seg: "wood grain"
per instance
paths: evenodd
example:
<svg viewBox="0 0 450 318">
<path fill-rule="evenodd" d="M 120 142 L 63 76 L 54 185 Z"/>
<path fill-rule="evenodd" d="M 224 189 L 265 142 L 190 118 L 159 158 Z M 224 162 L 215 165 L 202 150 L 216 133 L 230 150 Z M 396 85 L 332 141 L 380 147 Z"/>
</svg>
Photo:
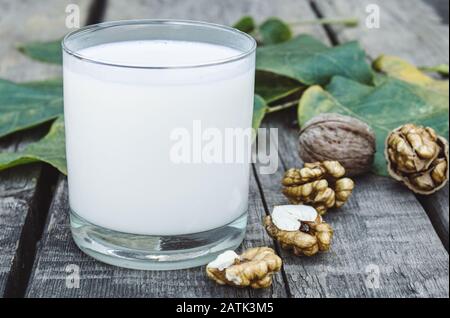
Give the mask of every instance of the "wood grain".
<svg viewBox="0 0 450 318">
<path fill-rule="evenodd" d="M 0 173 L 0 296 L 12 297 L 21 296 L 25 289 L 33 261 L 36 243 L 39 239 L 47 211 L 43 211 L 45 200 L 49 200 L 49 183 L 55 174 L 41 165 L 37 164 L 24 167 L 19 167 Z M 53 40 L 60 37 L 67 32 L 64 25 L 65 13 L 65 8 L 68 3 L 76 3 L 80 5 L 80 9 L 86 11 L 89 1 L 59 1 L 54 0 L 43 3 L 34 1 L 14 1 L 0 0 L 0 77 L 19 82 L 60 76 L 61 71 L 60 67 L 32 61 L 20 54 L 15 47 L 22 42 Z M 0 144 L 0 151 L 16 151 L 45 134 L 45 127 L 1 139 Z"/>
<path fill-rule="evenodd" d="M 181 19 L 200 20 L 215 23 L 230 25 L 236 22 L 245 15 L 251 15 L 258 21 L 275 16 L 290 21 L 298 21 L 302 15 L 302 8 L 308 7 L 307 1 L 285 0 L 177 0 L 142 0 L 132 5 L 123 1 L 111 1 L 106 11 L 105 20 L 138 19 Z M 310 26 L 305 26 L 303 30 L 308 31 Z"/>
<path fill-rule="evenodd" d="M 103 264 L 82 253 L 74 244 L 71 237 L 68 221 L 69 210 L 67 196 L 67 181 L 61 178 L 50 210 L 50 214 L 27 292 L 27 297 L 161 297 L 165 298 L 178 297 L 286 297 L 286 292 L 281 273 L 275 275 L 273 286 L 266 290 L 252 290 L 218 286 L 206 277 L 204 267 L 173 271 L 141 271 L 124 269 Z M 273 246 L 273 242 L 263 230 L 261 220 L 264 210 L 261 204 L 261 198 L 255 182 L 252 177 L 250 195 L 248 228 L 243 248 L 255 246 Z M 66 267 L 73 264 L 80 268 L 80 289 L 71 289 L 66 287 Z"/>
<path fill-rule="evenodd" d="M 437 232 L 447 251 L 449 250 L 449 187 L 448 185 L 437 193 L 433 195 L 429 196 L 419 196 L 419 200 L 424 207 Z"/>
<path fill-rule="evenodd" d="M 26 284 L 27 273 L 20 269 L 25 264 L 29 268 L 32 263 L 28 253 L 34 254 L 34 250 L 25 248 L 30 244 L 35 244 L 36 237 L 31 224 L 39 220 L 39 217 L 33 213 L 33 203 L 37 189 L 37 180 L 40 174 L 40 167 L 32 166 L 23 169 L 12 169 L 7 172 L 0 173 L 0 283 L 0 296 L 11 297 L 18 295 L 20 291 Z"/>
<path fill-rule="evenodd" d="M 442 22 L 448 25 L 449 23 L 449 1 L 445 0 L 422 0 L 424 1 L 435 9 L 436 13 L 436 14 L 440 16 L 442 20 Z"/>
<path fill-rule="evenodd" d="M 389 297 L 448 297 L 448 255 L 436 234 L 427 216 L 414 195 L 403 187 L 387 178 L 368 175 L 355 180 L 356 188 L 349 202 L 342 208 L 336 211 L 331 211 L 323 217 L 336 230 L 331 252 L 311 257 L 295 257 L 285 250 L 281 253 L 284 263 L 284 267 L 292 297 Z M 286 168 L 301 166 L 301 162 L 296 153 L 298 131 L 289 118 L 295 118 L 295 112 L 274 115 L 265 125 L 278 128 L 280 158 L 283 164 L 274 175 L 258 175 L 258 179 L 262 187 L 265 200 L 270 211 L 274 206 L 288 203 L 280 191 L 280 181 Z"/>
<path fill-rule="evenodd" d="M 346 12 L 360 18 L 362 24 L 359 28 L 349 29 L 335 27 L 331 28 L 339 41 L 343 42 L 356 39 L 360 41 L 370 56 L 374 58 L 383 53 L 403 57 L 418 65 L 434 65 L 449 62 L 449 30 L 448 25 L 444 24 L 433 8 L 426 1 L 416 0 L 412 6 L 412 1 L 408 0 L 382 1 L 362 0 L 339 0 L 335 1 L 323 0 L 314 2 L 321 14 L 327 17 L 332 17 Z M 420 198 L 442 241 L 448 251 L 449 223 L 448 187 L 434 195 Z M 366 14 L 365 9 L 367 5 L 372 3 L 380 5 L 380 29 L 369 29 L 364 26 Z"/>
<path fill-rule="evenodd" d="M 19 167 L 0 172 L 0 297 L 18 297 L 23 296 L 33 263 L 36 250 L 36 243 L 40 238 L 45 221 L 48 205 L 51 199 L 51 183 L 57 173 L 47 166 L 36 164 Z M 0 151 L 14 151 L 21 148 L 39 136 L 45 134 L 45 127 L 41 127 L 0 140 Z"/>
<path fill-rule="evenodd" d="M 77 4 L 80 9 L 80 16 L 81 24 L 85 21 L 91 0 L 78 0 L 74 1 L 68 0 L 52 0 L 41 2 L 30 0 L 11 1 L 5 0 L 0 0 L 0 10 L 1 14 L 0 21 L 0 61 L 0 74 L 3 79 L 7 79 L 15 81 L 26 81 L 41 80 L 61 76 L 61 69 L 59 66 L 36 62 L 17 52 L 17 46 L 22 43 L 45 41 L 52 41 L 61 37 L 71 30 L 66 28 L 65 24 L 66 14 L 65 9 L 68 4 Z"/>
<path fill-rule="evenodd" d="M 291 294 L 296 297 L 448 297 L 448 255 L 443 247 L 423 209 L 414 195 L 403 187 L 389 179 L 369 175 L 356 180 L 356 189 L 350 200 L 341 210 L 328 213 L 324 218 L 336 229 L 332 252 L 309 258 L 296 258 L 283 251 L 282 253 L 285 264 L 285 271 Z M 279 149 L 281 162 L 284 164 L 274 176 L 258 175 L 269 211 L 276 204 L 286 204 L 286 200 L 280 193 L 279 183 L 286 168 L 302 166 L 296 152 L 298 131 L 291 118 L 295 118 L 295 112 L 275 116 L 266 125 L 272 127 L 276 126 L 279 130 Z M 334 10 L 327 17 L 352 13 L 351 4 Z M 363 43 L 369 42 L 363 35 L 359 35 Z M 341 34 L 337 32 L 339 41 L 343 41 Z M 404 40 L 396 38 L 397 43 Z M 358 8 L 355 0 L 353 5 Z M 356 32 L 347 30 L 342 32 Z M 328 2 L 337 5 L 334 1 Z"/>
<path fill-rule="evenodd" d="M 313 1 L 322 15 L 326 17 L 345 16 L 359 17 L 360 23 L 359 28 L 345 28 L 333 26 L 332 29 L 340 43 L 352 40 L 358 40 L 372 58 L 385 54 L 395 55 L 406 58 L 417 65 L 432 65 L 449 62 L 449 30 L 448 25 L 443 24 L 433 8 L 421 0 L 396 0 L 392 1 L 378 0 L 317 0 Z M 380 9 L 380 29 L 370 29 L 366 27 L 365 22 L 367 16 L 366 7 L 370 4 L 377 4 Z"/>
</svg>

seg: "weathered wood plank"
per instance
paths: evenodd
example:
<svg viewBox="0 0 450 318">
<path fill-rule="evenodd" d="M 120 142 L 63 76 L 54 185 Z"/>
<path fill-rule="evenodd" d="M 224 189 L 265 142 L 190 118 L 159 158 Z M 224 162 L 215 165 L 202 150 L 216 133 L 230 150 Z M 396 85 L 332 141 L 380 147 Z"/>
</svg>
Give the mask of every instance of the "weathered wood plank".
<svg viewBox="0 0 450 318">
<path fill-rule="evenodd" d="M 368 49 L 368 53 L 373 59 L 382 54 L 397 55 L 408 59 L 417 65 L 432 65 L 449 62 L 449 30 L 448 25 L 443 24 L 432 7 L 421 0 L 412 1 L 406 0 L 385 1 L 381 0 L 321 0 L 314 2 L 321 14 L 326 17 L 333 17 L 342 15 L 359 17 L 361 23 L 358 28 L 344 28 L 335 26 L 331 28 L 340 42 L 352 40 L 358 40 L 364 48 Z M 380 9 L 380 29 L 371 29 L 366 27 L 365 22 L 367 16 L 366 7 L 371 4 L 377 4 Z"/>
<path fill-rule="evenodd" d="M 34 268 L 27 293 L 27 297 L 172 297 L 286 297 L 286 290 L 280 273 L 274 277 L 274 284 L 270 289 L 257 291 L 224 287 L 219 287 L 207 278 L 203 267 L 176 271 L 140 271 L 124 269 L 103 264 L 82 253 L 74 244 L 70 234 L 68 216 L 69 212 L 67 194 L 67 181 L 61 178 L 50 210 L 50 214 L 38 254 L 38 258 Z M 261 198 L 255 182 L 252 177 L 249 210 L 249 224 L 243 248 L 265 245 L 272 246 L 273 242 L 266 234 L 262 227 L 261 220 L 264 210 L 261 205 Z M 68 265 L 75 265 L 79 267 L 80 277 L 80 288 L 70 289 L 65 285 L 67 274 L 65 270 Z"/>
<path fill-rule="evenodd" d="M 0 68 L 0 74 L 2 78 L 17 81 L 26 81 L 41 80 L 61 76 L 61 70 L 59 66 L 36 62 L 17 52 L 17 46 L 22 43 L 44 41 L 51 41 L 60 38 L 69 31 L 65 25 L 66 14 L 65 10 L 68 4 L 75 4 L 79 6 L 80 10 L 80 17 L 81 25 L 86 19 L 89 6 L 91 0 L 78 0 L 74 1 L 66 0 L 54 0 L 46 1 L 45 4 L 30 0 L 11 1 L 5 0 L 0 0 L 0 10 L 1 14 L 0 23 L 0 55 L 1 59 Z"/>
<path fill-rule="evenodd" d="M 32 218 L 36 221 L 40 218 L 32 212 L 33 201 L 37 192 L 37 180 L 40 174 L 40 168 L 35 166 L 31 166 L 24 169 L 12 169 L 11 171 L 0 173 L 0 296 L 7 297 L 12 296 L 16 296 L 26 283 L 26 274 L 20 268 L 25 265 L 29 268 L 32 263 L 29 259 L 28 255 L 23 255 L 27 252 L 34 254 L 33 250 L 25 250 L 24 248 L 29 242 L 36 243 L 36 237 L 32 230 L 31 225 L 27 217 Z M 26 224 L 30 224 L 28 227 L 28 231 L 23 231 Z"/>
<path fill-rule="evenodd" d="M 38 163 L 27 167 L 19 167 L 8 171 L 0 172 L 0 295 L 9 297 L 20 296 L 24 292 L 33 261 L 36 243 L 41 233 L 45 219 L 45 202 L 50 200 L 49 185 L 55 174 Z M 68 3 L 78 3 L 81 9 L 87 9 L 88 1 L 49 1 L 44 4 L 33 1 L 14 1 L 0 0 L 0 77 L 15 81 L 37 80 L 51 77 L 60 76 L 60 68 L 32 61 L 25 57 L 16 50 L 17 45 L 22 42 L 45 40 L 54 40 L 67 32 L 64 25 L 65 15 L 65 8 Z M 32 140 L 41 136 L 45 131 L 39 128 L 31 131 L 14 135 L 0 140 L 0 151 L 15 151 L 23 147 Z"/>
<path fill-rule="evenodd" d="M 420 196 L 419 199 L 427 213 L 447 251 L 449 250 L 449 186 L 447 186 L 437 193 L 431 196 Z"/>
<path fill-rule="evenodd" d="M 289 282 L 290 293 L 295 297 L 448 297 L 448 256 L 420 204 L 410 192 L 390 179 L 367 175 L 356 180 L 356 189 L 349 202 L 339 210 L 330 212 L 323 217 L 336 230 L 331 252 L 307 258 L 293 256 L 288 252 L 282 251 L 286 276 Z M 286 168 L 302 166 L 297 154 L 297 129 L 289 118 L 295 117 L 295 112 L 273 116 L 265 125 L 279 128 L 279 152 L 285 167 L 280 166 L 275 175 L 258 175 L 258 179 L 263 188 L 264 197 L 270 210 L 276 205 L 287 204 L 287 200 L 281 193 L 280 181 Z"/>
<path fill-rule="evenodd" d="M 449 62 L 449 26 L 442 23 L 441 19 L 432 7 L 426 2 L 421 0 L 415 1 L 411 6 L 411 1 L 405 0 L 388 1 L 356 0 L 346 1 L 340 0 L 334 1 L 326 0 L 315 2 L 318 9 L 324 16 L 331 17 L 337 14 L 345 13 L 359 17 L 363 23 L 359 28 L 351 29 L 332 27 L 333 31 L 340 42 L 358 39 L 373 59 L 381 53 L 401 56 L 419 65 L 433 65 Z M 420 198 L 436 229 L 448 251 L 449 221 L 448 186 L 442 191 L 434 195 Z M 364 26 L 366 14 L 365 9 L 368 4 L 378 4 L 380 8 L 380 29 L 369 29 Z"/>
<path fill-rule="evenodd" d="M 350 201 L 341 210 L 331 212 L 324 217 L 336 230 L 332 250 L 328 253 L 309 258 L 296 258 L 283 251 L 282 253 L 285 264 L 285 271 L 289 284 L 290 291 L 294 297 L 448 297 L 448 255 L 438 238 L 421 206 L 413 194 L 388 178 L 382 178 L 370 175 L 356 179 L 357 187 Z M 269 210 L 277 204 L 286 204 L 287 200 L 281 195 L 279 183 L 286 168 L 302 166 L 297 154 L 297 140 L 298 130 L 292 123 L 296 113 L 275 115 L 266 125 L 279 128 L 279 146 L 280 158 L 285 166 L 280 168 L 274 176 L 258 175 Z M 334 11 L 330 16 L 351 15 L 352 10 Z M 320 37 L 323 33 L 318 30 L 315 34 Z M 312 14 L 305 10 L 304 14 Z"/>
<path fill-rule="evenodd" d="M 435 9 L 437 16 L 438 14 L 441 18 L 443 23 L 448 24 L 449 24 L 449 1 L 445 0 L 423 0 L 425 1 Z"/>
<path fill-rule="evenodd" d="M 298 21 L 301 17 L 303 7 L 308 6 L 307 1 L 283 0 L 242 0 L 238 1 L 232 0 L 143 0 L 137 4 L 131 5 L 123 1 L 114 1 L 109 4 L 104 20 L 141 19 L 183 19 L 198 20 L 228 25 L 232 25 L 245 15 L 253 16 L 258 21 L 262 21 L 267 18 L 275 16 L 291 22 Z M 305 32 L 312 30 L 310 26 L 306 25 L 295 29 Z"/>
<path fill-rule="evenodd" d="M 443 23 L 448 24 L 449 24 L 449 1 L 445 0 L 423 0 L 427 3 L 433 7 L 436 12 L 441 18 Z"/>
</svg>

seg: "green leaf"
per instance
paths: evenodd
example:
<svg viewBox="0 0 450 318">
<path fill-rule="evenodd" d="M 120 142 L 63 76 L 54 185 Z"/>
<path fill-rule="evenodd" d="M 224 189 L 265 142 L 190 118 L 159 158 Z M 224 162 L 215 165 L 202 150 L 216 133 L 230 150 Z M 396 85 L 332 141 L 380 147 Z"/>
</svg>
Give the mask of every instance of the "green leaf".
<svg viewBox="0 0 450 318">
<path fill-rule="evenodd" d="M 18 47 L 19 51 L 31 58 L 39 61 L 44 62 L 58 64 L 62 64 L 62 56 L 61 39 L 56 41 L 46 42 L 39 42 L 23 44 Z"/>
<path fill-rule="evenodd" d="M 63 84 L 62 79 L 60 78 L 54 78 L 56 79 L 51 79 L 43 81 L 37 81 L 20 83 L 19 85 L 30 88 L 41 90 L 42 92 L 44 91 L 48 93 L 58 95 L 62 94 Z"/>
<path fill-rule="evenodd" d="M 62 80 L 55 80 L 22 84 L 18 84 L 8 81 L 0 79 L 0 138 L 11 133 L 29 128 L 56 118 L 63 113 Z"/>
<path fill-rule="evenodd" d="M 67 174 L 65 151 L 64 122 L 63 117 L 59 117 L 52 125 L 47 135 L 39 141 L 27 145 L 23 150 L 16 152 L 4 152 L 0 153 L 0 171 L 6 169 L 16 166 L 41 161 L 48 163 L 56 168 L 64 174 Z"/>
<path fill-rule="evenodd" d="M 342 77 L 335 77 L 325 90 L 319 86 L 312 86 L 305 92 L 300 101 L 298 112 L 299 125 L 303 125 L 307 121 L 318 114 L 327 112 L 338 113 L 355 117 L 368 123 L 375 131 L 377 138 L 377 152 L 375 158 L 374 171 L 381 175 L 387 175 L 386 164 L 384 156 L 384 146 L 386 137 L 390 131 L 406 123 L 413 123 L 433 127 L 439 134 L 448 138 L 449 128 L 448 115 L 449 117 L 448 94 L 443 94 L 418 85 L 411 84 L 397 79 L 388 78 L 377 87 L 368 86 Z"/>
<path fill-rule="evenodd" d="M 277 18 L 270 18 L 260 25 L 259 29 L 259 33 L 261 40 L 264 45 L 270 45 L 277 44 L 288 41 L 292 38 L 292 33 L 290 27 L 286 23 L 281 20 Z"/>
<path fill-rule="evenodd" d="M 366 61 L 365 53 L 356 42 L 352 42 L 331 48 L 314 38 L 308 35 L 301 35 L 289 41 L 279 44 L 262 47 L 257 50 L 256 68 L 260 71 L 270 72 L 297 80 L 308 86 L 317 84 L 324 85 L 328 83 L 333 76 L 342 76 L 362 83 L 371 84 L 373 80 L 373 73 L 371 68 Z"/>
<path fill-rule="evenodd" d="M 267 103 L 264 99 L 257 95 L 255 95 L 254 98 L 254 105 L 252 123 L 252 128 L 256 130 L 259 128 L 265 116 L 268 109 Z"/>
<path fill-rule="evenodd" d="M 265 72 L 261 71 L 257 71 L 256 73 L 255 90 L 256 94 L 261 96 L 268 103 L 270 103 L 280 99 L 288 96 L 303 89 L 303 85 L 297 81 L 286 77 L 277 75 L 273 73 Z"/>
<path fill-rule="evenodd" d="M 233 25 L 233 27 L 241 31 L 246 33 L 250 33 L 254 31 L 256 27 L 256 24 L 252 16 L 244 16 L 237 22 Z"/>
</svg>

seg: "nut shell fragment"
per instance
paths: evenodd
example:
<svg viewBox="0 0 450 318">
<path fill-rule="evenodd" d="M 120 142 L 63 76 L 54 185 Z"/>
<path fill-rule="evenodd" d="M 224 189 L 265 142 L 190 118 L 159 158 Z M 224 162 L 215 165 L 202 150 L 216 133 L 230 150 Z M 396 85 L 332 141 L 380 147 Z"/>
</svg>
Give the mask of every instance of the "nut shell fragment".
<svg viewBox="0 0 450 318">
<path fill-rule="evenodd" d="M 207 276 L 221 285 L 227 285 L 239 287 L 265 288 L 271 286 L 273 274 L 281 269 L 282 261 L 280 257 L 276 255 L 273 249 L 266 247 L 257 247 L 248 249 L 241 254 L 230 266 L 221 269 L 214 266 L 214 261 L 207 265 L 206 270 Z"/>
<path fill-rule="evenodd" d="M 411 124 L 407 124 L 392 131 L 388 136 L 386 140 L 385 156 L 388 162 L 388 173 L 395 179 L 403 183 L 410 189 L 416 193 L 424 195 L 428 195 L 433 193 L 444 187 L 448 180 L 449 174 L 448 161 L 449 163 L 449 146 L 446 139 L 437 135 L 433 129 L 428 127 L 418 126 Z"/>
</svg>

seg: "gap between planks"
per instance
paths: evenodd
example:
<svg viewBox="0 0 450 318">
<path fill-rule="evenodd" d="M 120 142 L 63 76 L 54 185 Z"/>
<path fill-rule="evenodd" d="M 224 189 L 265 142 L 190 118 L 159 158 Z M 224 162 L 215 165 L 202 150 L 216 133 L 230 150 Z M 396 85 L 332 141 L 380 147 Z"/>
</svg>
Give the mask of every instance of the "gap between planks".
<svg viewBox="0 0 450 318">
<path fill-rule="evenodd" d="M 2 234 L 0 232 L 0 239 L 2 243 L 2 249 L 0 257 L 0 263 L 2 267 L 0 271 L 0 296 L 8 298 L 23 297 L 32 268 L 37 248 L 37 244 L 42 234 L 48 209 L 52 198 L 52 189 L 55 182 L 57 173 L 47 165 L 37 163 L 26 166 L 13 168 L 0 173 L 1 185 L 0 206 Z M 21 148 L 38 136 L 44 134 L 49 125 L 45 125 L 33 129 L 3 138 L 0 143 L 0 150 L 14 151 Z"/>
<path fill-rule="evenodd" d="M 39 242 L 43 234 L 49 210 L 53 197 L 58 178 L 58 171 L 54 168 L 47 164 L 38 163 L 23 167 L 17 167 L 7 172 L 2 172 L 2 176 L 6 177 L 5 182 L 10 182 L 7 180 L 18 180 L 22 178 L 32 178 L 37 180 L 31 197 L 27 194 L 15 193 L 21 203 L 26 204 L 25 210 L 20 212 L 24 218 L 20 223 L 21 227 L 15 235 L 19 235 L 8 273 L 4 284 L 2 297 L 9 298 L 17 298 L 24 297 L 31 274 L 34 262 L 36 258 Z M 2 142 L 10 145 L 7 147 L 21 148 L 26 144 L 40 138 L 49 129 L 49 125 L 46 124 L 39 127 L 7 137 Z M 108 0 L 100 0 L 91 2 L 86 20 L 88 24 L 100 22 L 105 10 L 105 6 Z"/>
<path fill-rule="evenodd" d="M 48 210 L 52 199 L 54 186 L 56 185 L 57 175 L 56 171 L 51 167 L 47 165 L 41 165 L 39 169 L 40 173 L 37 179 L 36 189 L 29 205 L 26 211 L 26 217 L 21 230 L 19 241 L 11 266 L 7 281 L 5 286 L 3 298 L 15 298 L 24 297 L 37 251 L 37 245 L 42 235 Z M 25 167 L 25 171 L 30 170 Z"/>
</svg>

